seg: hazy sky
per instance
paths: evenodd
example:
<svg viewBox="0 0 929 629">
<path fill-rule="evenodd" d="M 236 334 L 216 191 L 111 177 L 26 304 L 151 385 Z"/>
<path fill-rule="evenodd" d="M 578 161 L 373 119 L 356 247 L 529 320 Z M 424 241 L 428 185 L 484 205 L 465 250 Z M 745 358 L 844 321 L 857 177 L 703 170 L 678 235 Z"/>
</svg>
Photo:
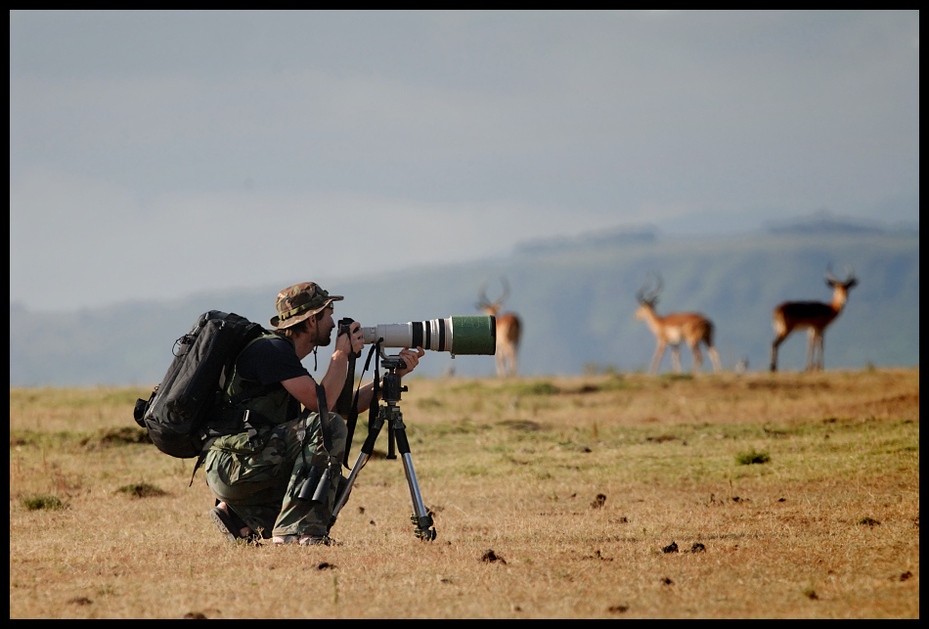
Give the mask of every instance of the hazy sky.
<svg viewBox="0 0 929 629">
<path fill-rule="evenodd" d="M 785 12 L 314 12 L 132 12 L 10 11 L 10 299 L 38 310 L 89 308 L 132 299 L 170 299 L 207 289 L 316 281 L 427 264 L 446 264 L 508 253 L 516 242 L 648 224 L 667 234 L 733 232 L 823 210 L 848 217 L 919 224 L 919 11 Z"/>
</svg>

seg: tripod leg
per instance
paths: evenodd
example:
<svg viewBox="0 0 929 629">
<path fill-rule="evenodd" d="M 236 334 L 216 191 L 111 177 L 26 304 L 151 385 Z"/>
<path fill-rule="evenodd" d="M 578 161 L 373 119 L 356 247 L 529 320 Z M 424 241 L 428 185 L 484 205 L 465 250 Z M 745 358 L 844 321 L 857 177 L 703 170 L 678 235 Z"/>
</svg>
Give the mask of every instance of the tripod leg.
<svg viewBox="0 0 929 629">
<path fill-rule="evenodd" d="M 433 526 L 433 520 L 423 502 L 413 464 L 408 441 L 401 418 L 398 414 L 392 425 L 392 432 L 395 433 L 397 445 L 402 458 L 406 477 L 409 486 L 414 512 L 411 518 L 416 528 L 415 534 L 418 538 L 428 541 L 435 540 L 436 532 Z"/>
<path fill-rule="evenodd" d="M 394 432 L 390 429 L 388 432 L 388 450 L 386 458 L 391 460 L 396 459 L 396 440 Z"/>
<path fill-rule="evenodd" d="M 334 524 L 339 513 L 346 503 L 353 486 L 358 473 L 368 460 L 369 455 L 363 452 L 358 457 L 335 502 L 332 513 L 330 527 Z"/>
</svg>

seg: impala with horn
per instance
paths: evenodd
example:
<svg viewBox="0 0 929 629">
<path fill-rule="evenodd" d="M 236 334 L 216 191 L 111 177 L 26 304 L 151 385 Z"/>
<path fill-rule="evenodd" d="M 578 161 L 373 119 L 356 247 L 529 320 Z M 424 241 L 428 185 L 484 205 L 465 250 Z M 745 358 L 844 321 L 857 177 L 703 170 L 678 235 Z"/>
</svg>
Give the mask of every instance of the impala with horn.
<svg viewBox="0 0 929 629">
<path fill-rule="evenodd" d="M 503 304 L 510 291 L 508 283 L 504 277 L 501 281 L 503 286 L 503 292 L 499 299 L 492 301 L 486 296 L 486 284 L 480 291 L 477 307 L 480 311 L 495 318 L 496 324 L 496 367 L 498 376 L 516 375 L 518 364 L 517 358 L 521 332 L 521 322 L 519 317 L 516 313 L 503 311 Z"/>
<path fill-rule="evenodd" d="M 834 278 L 828 265 L 825 275 L 826 284 L 834 290 L 831 304 L 817 301 L 791 301 L 782 303 L 773 310 L 773 327 L 776 334 L 771 346 L 770 371 L 777 372 L 778 348 L 794 330 L 808 329 L 807 359 L 805 367 L 807 371 L 823 370 L 824 331 L 841 313 L 847 302 L 849 290 L 858 283 L 851 268 L 846 268 L 846 279 L 842 280 Z"/>
<path fill-rule="evenodd" d="M 671 346 L 673 370 L 678 374 L 682 371 L 680 357 L 680 345 L 683 341 L 689 346 L 693 355 L 692 373 L 696 374 L 702 368 L 702 356 L 700 345 L 705 343 L 715 373 L 722 370 L 718 354 L 713 341 L 714 325 L 704 314 L 693 312 L 678 312 L 660 316 L 656 310 L 657 301 L 663 285 L 661 277 L 656 275 L 652 286 L 648 281 L 635 295 L 639 305 L 635 313 L 636 318 L 644 321 L 656 338 L 656 347 L 650 366 L 650 374 L 657 373 L 660 362 L 667 347 Z"/>
</svg>

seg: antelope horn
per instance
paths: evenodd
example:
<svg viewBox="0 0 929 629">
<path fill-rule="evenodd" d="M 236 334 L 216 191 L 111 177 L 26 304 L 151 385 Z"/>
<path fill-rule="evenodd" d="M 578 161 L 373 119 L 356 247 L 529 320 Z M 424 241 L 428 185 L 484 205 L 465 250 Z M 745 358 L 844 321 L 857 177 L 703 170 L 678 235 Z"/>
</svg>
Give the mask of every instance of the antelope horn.
<svg viewBox="0 0 929 629">
<path fill-rule="evenodd" d="M 483 283 L 479 291 L 479 301 L 477 305 L 480 308 L 484 307 L 489 305 L 489 301 L 486 295 L 486 283 Z"/>
<path fill-rule="evenodd" d="M 502 275 L 501 279 L 501 283 L 503 287 L 503 293 L 497 303 L 502 303 L 506 299 L 507 299 L 510 293 L 510 287 L 506 277 Z"/>
<path fill-rule="evenodd" d="M 636 298 L 639 303 L 645 303 L 654 304 L 662 288 L 662 281 L 660 275 L 653 273 L 649 273 L 646 281 L 636 294 Z M 655 284 L 654 288 L 651 284 Z"/>
<path fill-rule="evenodd" d="M 826 278 L 829 283 L 843 284 L 847 284 L 855 279 L 854 271 L 851 266 L 847 265 L 845 266 L 846 278 L 845 280 L 840 280 L 835 277 L 832 273 L 831 267 L 831 263 L 827 266 L 826 273 Z"/>
</svg>

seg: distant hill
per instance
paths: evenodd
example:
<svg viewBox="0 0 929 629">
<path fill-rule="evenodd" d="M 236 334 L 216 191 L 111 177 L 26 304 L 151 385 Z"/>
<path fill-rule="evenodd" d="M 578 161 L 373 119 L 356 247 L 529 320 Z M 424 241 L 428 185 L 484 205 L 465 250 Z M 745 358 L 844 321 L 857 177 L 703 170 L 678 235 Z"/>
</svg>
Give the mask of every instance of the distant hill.
<svg viewBox="0 0 929 629">
<path fill-rule="evenodd" d="M 907 227 L 901 227 L 889 228 L 876 221 L 870 221 L 852 220 L 837 216 L 826 210 L 821 210 L 807 217 L 790 219 L 783 221 L 769 223 L 766 227 L 767 232 L 781 234 L 819 234 L 830 236 L 841 234 L 884 233 L 896 233 L 910 231 Z"/>
<path fill-rule="evenodd" d="M 848 307 L 825 333 L 826 369 L 860 369 L 869 366 L 911 366 L 919 364 L 919 231 L 866 229 L 831 219 L 832 223 L 779 225 L 762 232 L 729 237 L 662 237 L 648 227 L 562 241 L 526 242 L 506 257 L 471 263 L 415 269 L 341 281 L 312 277 L 347 298 L 338 304 L 337 317 L 349 316 L 367 325 L 415 321 L 474 313 L 479 289 L 485 282 L 491 295 L 500 291 L 500 277 L 506 277 L 512 290 L 506 307 L 519 313 L 525 323 L 519 363 L 523 375 L 577 374 L 595 370 L 641 371 L 647 368 L 655 342 L 645 324 L 634 319 L 635 295 L 650 271 L 660 273 L 665 285 L 657 306 L 660 314 L 682 310 L 703 312 L 716 323 L 718 348 L 727 371 L 746 358 L 751 371 L 768 369 L 772 307 L 784 300 L 829 300 L 832 295 L 823 278 L 829 264 L 838 276 L 851 266 L 860 284 L 851 291 Z M 231 292 L 198 295 L 168 303 L 134 302 L 102 309 L 37 314 L 10 303 L 10 386 L 155 385 L 169 365 L 173 341 L 187 330 L 201 312 L 211 309 L 232 311 L 267 324 L 278 285 Z M 491 376 L 494 371 L 493 357 L 429 352 L 416 375 L 440 375 L 451 370 L 462 376 Z M 780 367 L 791 372 L 803 368 L 806 336 L 798 333 L 780 348 Z M 329 350 L 320 349 L 317 374 L 327 365 Z M 689 369 L 691 356 L 683 349 L 684 369 Z M 303 362 L 314 373 L 313 355 Z M 669 370 L 669 356 L 664 357 L 662 371 Z"/>
</svg>

